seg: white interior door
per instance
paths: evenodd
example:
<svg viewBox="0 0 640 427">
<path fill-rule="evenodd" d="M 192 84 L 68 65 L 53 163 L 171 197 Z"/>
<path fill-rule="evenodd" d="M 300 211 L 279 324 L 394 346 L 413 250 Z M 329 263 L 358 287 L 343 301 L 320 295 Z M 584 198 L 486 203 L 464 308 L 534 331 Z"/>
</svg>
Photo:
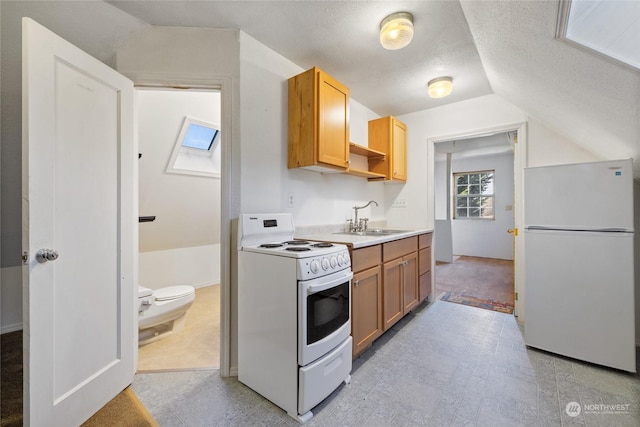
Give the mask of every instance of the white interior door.
<svg viewBox="0 0 640 427">
<path fill-rule="evenodd" d="M 135 368 L 136 334 L 135 308 L 137 231 L 136 174 L 137 149 L 135 145 L 133 121 L 133 86 L 132 82 L 28 18 L 23 18 L 23 246 L 28 258 L 24 271 L 24 287 L 25 425 L 78 426 L 132 382 Z M 39 262 L 37 255 L 43 248 L 58 252 L 58 259 Z"/>
</svg>

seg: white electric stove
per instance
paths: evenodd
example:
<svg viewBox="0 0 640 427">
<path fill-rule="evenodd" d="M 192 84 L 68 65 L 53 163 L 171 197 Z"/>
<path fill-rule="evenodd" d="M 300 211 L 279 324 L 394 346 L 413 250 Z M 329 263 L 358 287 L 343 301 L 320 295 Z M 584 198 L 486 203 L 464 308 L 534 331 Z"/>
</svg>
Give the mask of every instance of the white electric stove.
<svg viewBox="0 0 640 427">
<path fill-rule="evenodd" d="M 311 409 L 327 397 L 343 382 L 348 383 L 350 379 L 352 348 L 350 309 L 352 271 L 348 249 L 345 245 L 297 240 L 293 239 L 295 229 L 291 214 L 244 214 L 239 217 L 238 230 L 238 333 L 239 380 L 287 411 L 289 415 L 303 422 L 308 421 L 313 415 Z"/>
</svg>

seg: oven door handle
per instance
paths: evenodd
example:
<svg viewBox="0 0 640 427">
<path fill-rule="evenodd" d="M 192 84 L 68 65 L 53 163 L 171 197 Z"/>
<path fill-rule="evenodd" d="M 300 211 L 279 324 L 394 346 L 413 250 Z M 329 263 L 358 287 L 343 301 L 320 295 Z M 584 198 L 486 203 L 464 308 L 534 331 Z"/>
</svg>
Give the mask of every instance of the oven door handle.
<svg viewBox="0 0 640 427">
<path fill-rule="evenodd" d="M 335 279 L 328 282 L 317 285 L 311 285 L 307 286 L 307 294 L 310 295 L 332 288 L 346 281 L 351 281 L 353 274 L 350 270 L 349 272 L 340 277 Z"/>
</svg>

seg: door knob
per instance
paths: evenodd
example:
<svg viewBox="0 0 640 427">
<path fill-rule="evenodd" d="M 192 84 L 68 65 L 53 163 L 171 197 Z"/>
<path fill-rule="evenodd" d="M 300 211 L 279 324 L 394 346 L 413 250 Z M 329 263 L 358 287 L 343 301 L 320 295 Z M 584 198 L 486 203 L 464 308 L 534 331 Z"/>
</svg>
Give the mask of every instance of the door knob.
<svg viewBox="0 0 640 427">
<path fill-rule="evenodd" d="M 44 263 L 48 261 L 54 261 L 59 258 L 59 254 L 57 251 L 50 249 L 40 249 L 36 254 L 36 260 L 40 263 Z"/>
</svg>

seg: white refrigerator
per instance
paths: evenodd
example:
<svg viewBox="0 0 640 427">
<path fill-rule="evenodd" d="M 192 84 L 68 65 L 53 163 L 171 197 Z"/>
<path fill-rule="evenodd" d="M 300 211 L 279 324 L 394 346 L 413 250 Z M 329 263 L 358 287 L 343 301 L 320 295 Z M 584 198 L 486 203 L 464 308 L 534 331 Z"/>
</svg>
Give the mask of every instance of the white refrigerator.
<svg viewBox="0 0 640 427">
<path fill-rule="evenodd" d="M 527 168 L 524 173 L 525 270 L 524 315 L 525 342 L 529 346 L 577 359 L 630 372 L 636 372 L 634 289 L 634 227 L 632 160 L 626 160 Z"/>
</svg>

